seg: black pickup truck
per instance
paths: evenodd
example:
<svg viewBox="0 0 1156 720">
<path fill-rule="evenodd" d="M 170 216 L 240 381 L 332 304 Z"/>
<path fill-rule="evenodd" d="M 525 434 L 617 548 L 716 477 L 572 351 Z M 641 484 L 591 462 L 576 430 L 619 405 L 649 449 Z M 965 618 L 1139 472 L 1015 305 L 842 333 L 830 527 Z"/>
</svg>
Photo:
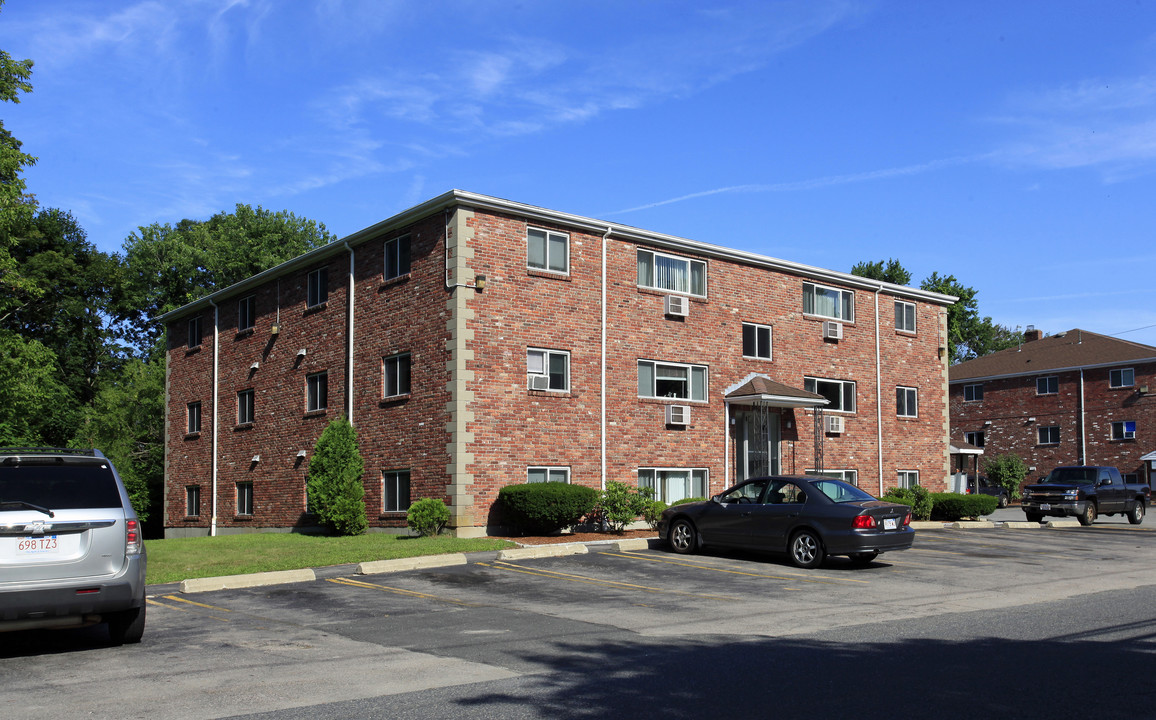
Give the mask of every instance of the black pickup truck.
<svg viewBox="0 0 1156 720">
<path fill-rule="evenodd" d="M 1142 523 L 1151 492 L 1147 484 L 1125 483 L 1117 468 L 1102 466 L 1068 466 L 1055 468 L 1037 484 L 1025 486 L 1022 495 L 1022 506 L 1028 521 L 1039 522 L 1043 516 L 1075 516 L 1083 526 L 1091 525 L 1098 515 L 1126 514 L 1131 524 Z"/>
</svg>

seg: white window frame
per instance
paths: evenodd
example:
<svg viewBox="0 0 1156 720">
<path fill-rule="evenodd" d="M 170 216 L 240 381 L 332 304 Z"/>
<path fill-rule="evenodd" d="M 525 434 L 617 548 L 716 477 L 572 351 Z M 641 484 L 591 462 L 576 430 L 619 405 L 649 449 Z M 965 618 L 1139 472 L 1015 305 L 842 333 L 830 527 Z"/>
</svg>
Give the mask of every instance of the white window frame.
<svg viewBox="0 0 1156 720">
<path fill-rule="evenodd" d="M 639 287 L 698 297 L 707 297 L 707 278 L 708 266 L 705 261 L 665 253 L 650 249 L 638 248 L 637 253 L 637 266 L 638 270 L 637 283 Z M 685 271 L 686 287 L 675 287 L 659 284 L 658 279 L 657 262 L 658 258 L 672 264 L 685 263 Z M 700 267 L 701 287 L 695 287 L 695 267 Z M 644 257 L 650 258 L 644 275 Z"/>
<path fill-rule="evenodd" d="M 690 402 L 707 402 L 709 395 L 709 366 L 650 360 L 638 360 L 639 376 L 639 397 L 670 400 L 680 400 Z M 660 379 L 659 368 L 678 369 L 686 369 L 686 396 L 681 396 L 668 394 L 662 395 L 657 394 L 657 386 Z M 649 366 L 649 387 L 646 393 L 643 388 L 644 366 Z M 701 377 L 701 396 L 695 396 L 695 376 L 697 372 Z M 683 379 L 669 376 L 662 379 L 678 381 Z"/>
<path fill-rule="evenodd" d="M 901 300 L 895 300 L 895 329 L 900 332 L 915 334 L 917 333 L 917 306 L 915 303 Z M 910 315 L 910 326 L 908 326 L 908 315 Z"/>
<path fill-rule="evenodd" d="M 561 482 L 569 484 L 571 470 L 569 466 L 528 466 L 526 470 L 526 483 L 543 482 Z M 542 473 L 544 478 L 540 480 L 531 479 L 531 473 Z"/>
<path fill-rule="evenodd" d="M 965 442 L 976 447 L 984 448 L 985 438 L 985 431 L 970 431 L 965 433 Z M 979 439 L 978 443 L 973 441 Z"/>
<path fill-rule="evenodd" d="M 918 418 L 918 388 L 907 386 L 896 386 L 896 413 L 897 417 L 906 418 Z M 912 411 L 912 405 L 914 405 L 914 411 Z"/>
<path fill-rule="evenodd" d="M 710 497 L 709 469 L 702 467 L 677 468 L 671 467 L 640 467 L 637 471 L 637 484 L 639 488 L 647 487 L 655 489 L 654 499 L 669 503 L 690 497 Z M 677 482 L 679 478 L 669 477 L 676 474 L 685 474 L 686 493 L 680 497 L 674 497 L 670 491 L 670 483 Z"/>
<path fill-rule="evenodd" d="M 321 267 L 309 272 L 307 276 L 307 308 L 311 308 L 318 307 L 326 303 L 328 299 L 328 267 Z"/>
<path fill-rule="evenodd" d="M 1135 385 L 1135 377 L 1134 368 L 1110 369 L 1109 380 L 1109 387 L 1114 389 L 1131 387 Z"/>
<path fill-rule="evenodd" d="M 963 396 L 964 402 L 983 402 L 984 387 L 983 383 L 976 383 L 974 384 L 968 384 L 963 386 Z"/>
<path fill-rule="evenodd" d="M 255 389 L 246 389 L 237 392 L 237 425 L 251 424 L 255 422 Z"/>
<path fill-rule="evenodd" d="M 202 422 L 202 404 L 200 400 L 187 403 L 187 434 L 192 434 L 201 432 Z"/>
<path fill-rule="evenodd" d="M 306 411 L 309 412 L 327 410 L 328 388 L 328 374 L 326 370 L 321 372 L 311 373 L 306 375 Z"/>
<path fill-rule="evenodd" d="M 1111 424 L 1111 439 L 1114 441 L 1129 440 L 1134 440 L 1136 436 L 1136 421 L 1132 420 L 1114 421 Z M 1128 423 L 1133 424 L 1133 430 L 1127 430 Z"/>
<path fill-rule="evenodd" d="M 822 395 L 830 400 L 828 396 L 818 390 L 820 384 L 839 385 L 839 408 L 829 404 L 823 408 L 825 412 L 856 413 L 857 403 L 857 389 L 856 382 L 835 379 L 804 376 L 804 390 Z M 846 403 L 848 385 L 850 389 L 851 408 L 843 407 Z"/>
<path fill-rule="evenodd" d="M 382 513 L 406 512 L 412 504 L 412 480 L 411 471 L 407 469 L 395 470 L 382 471 L 381 476 L 382 480 Z M 404 481 L 404 508 L 402 501 L 403 479 Z M 390 503 L 391 488 L 394 502 Z"/>
<path fill-rule="evenodd" d="M 254 515 L 255 498 L 254 483 L 248 480 L 235 482 L 235 511 L 237 516 L 250 516 Z"/>
<path fill-rule="evenodd" d="M 743 357 L 752 359 L 773 360 L 773 330 L 772 326 L 754 323 L 742 322 L 742 329 Z M 748 330 L 753 333 L 755 354 L 747 354 L 747 340 Z M 761 339 L 765 330 L 765 353 Z"/>
<path fill-rule="evenodd" d="M 900 488 L 910 489 L 920 485 L 919 470 L 897 470 L 897 487 Z"/>
<path fill-rule="evenodd" d="M 242 332 L 251 329 L 255 327 L 256 313 L 256 295 L 249 295 L 238 300 L 238 332 Z"/>
<path fill-rule="evenodd" d="M 804 315 L 827 318 L 848 323 L 855 323 L 855 293 L 851 291 L 810 282 L 803 282 L 803 311 Z M 838 295 L 837 310 L 833 315 L 819 311 L 816 307 L 816 290 Z"/>
<path fill-rule="evenodd" d="M 804 475 L 826 477 L 841 480 L 858 488 L 858 475 L 857 470 L 845 469 L 824 469 L 821 473 L 813 468 L 804 470 Z"/>
<path fill-rule="evenodd" d="M 1037 444 L 1042 446 L 1047 445 L 1059 445 L 1061 441 L 1061 431 L 1059 425 L 1037 426 Z"/>
<path fill-rule="evenodd" d="M 382 358 L 382 398 L 386 399 L 410 396 L 412 392 L 412 358 L 411 353 L 399 353 Z M 394 389 L 398 392 L 390 393 L 390 386 L 391 366 L 393 370 L 392 374 Z M 405 368 L 404 377 L 406 386 L 402 389 L 403 367 Z"/>
<path fill-rule="evenodd" d="M 203 334 L 201 326 L 201 317 L 197 316 L 189 319 L 187 330 L 187 348 L 193 348 L 198 347 L 202 344 L 203 338 Z"/>
<path fill-rule="evenodd" d="M 1058 375 L 1050 375 L 1036 378 L 1036 392 L 1037 396 L 1050 395 L 1056 395 L 1059 391 Z M 1056 389 L 1054 391 L 1049 388 L 1054 384 Z M 1044 390 L 1041 393 L 1041 383 L 1043 383 Z"/>
<path fill-rule="evenodd" d="M 564 393 L 570 391 L 570 351 L 532 347 L 527 349 L 527 376 L 544 375 L 550 377 L 550 386 L 547 392 L 559 392 Z M 555 387 L 555 378 L 556 374 L 551 372 L 552 360 L 556 357 L 562 357 L 564 366 L 563 386 Z"/>
<path fill-rule="evenodd" d="M 186 487 L 186 517 L 200 517 L 201 495 L 201 489 L 199 485 L 190 485 Z"/>
<path fill-rule="evenodd" d="M 570 234 L 534 227 L 527 227 L 527 250 L 526 261 L 528 269 L 562 275 L 568 275 L 570 271 Z M 536 263 L 534 258 L 535 254 L 533 246 L 541 242 L 541 253 L 542 260 L 540 264 Z M 552 252 L 552 247 L 556 251 L 561 245 L 561 268 L 557 267 L 557 262 L 556 252 Z"/>
<path fill-rule="evenodd" d="M 410 236 L 407 234 L 385 241 L 383 248 L 384 259 L 383 266 L 383 279 L 388 280 L 409 275 L 411 269 Z"/>
</svg>

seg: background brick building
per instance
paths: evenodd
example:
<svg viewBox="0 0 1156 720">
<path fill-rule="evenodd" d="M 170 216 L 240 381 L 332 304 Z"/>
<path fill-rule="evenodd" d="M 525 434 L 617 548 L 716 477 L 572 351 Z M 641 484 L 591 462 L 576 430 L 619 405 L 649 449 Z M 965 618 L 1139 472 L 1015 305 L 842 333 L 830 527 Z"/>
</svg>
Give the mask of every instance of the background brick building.
<svg viewBox="0 0 1156 720">
<path fill-rule="evenodd" d="M 1156 446 L 1156 402 L 1150 392 L 1156 388 L 1156 348 L 1077 329 L 1042 338 L 1040 331 L 1029 328 L 1023 345 L 952 366 L 950 370 L 950 401 L 953 439 L 982 447 L 987 458 L 1007 453 L 1019 455 L 1031 468 L 1028 479 L 1034 480 L 1060 465 L 1086 464 L 1116 466 L 1134 482 L 1151 482 Z"/>
<path fill-rule="evenodd" d="M 328 421 L 345 413 L 358 430 L 371 527 L 403 528 L 407 504 L 424 496 L 446 499 L 459 535 L 478 535 L 502 523 L 494 502 L 501 486 L 529 481 L 561 480 L 600 488 L 609 480 L 654 486 L 663 500 L 716 493 L 741 478 L 766 473 L 834 472 L 877 494 L 901 482 L 942 489 L 949 473 L 945 308 L 951 297 L 470 193 L 453 191 L 161 317 L 168 329 L 165 533 L 169 536 L 313 526 L 304 490 L 309 454 Z"/>
</svg>

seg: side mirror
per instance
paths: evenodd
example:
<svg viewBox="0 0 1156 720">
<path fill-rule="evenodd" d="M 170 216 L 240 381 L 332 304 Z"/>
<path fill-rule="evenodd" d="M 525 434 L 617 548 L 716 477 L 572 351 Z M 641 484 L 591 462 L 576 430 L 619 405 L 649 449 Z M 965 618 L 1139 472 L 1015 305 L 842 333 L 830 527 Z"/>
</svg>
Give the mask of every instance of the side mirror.
<svg viewBox="0 0 1156 720">
<path fill-rule="evenodd" d="M 721 503 L 721 495 L 714 495 L 709 499 L 713 502 L 717 503 Z"/>
</svg>

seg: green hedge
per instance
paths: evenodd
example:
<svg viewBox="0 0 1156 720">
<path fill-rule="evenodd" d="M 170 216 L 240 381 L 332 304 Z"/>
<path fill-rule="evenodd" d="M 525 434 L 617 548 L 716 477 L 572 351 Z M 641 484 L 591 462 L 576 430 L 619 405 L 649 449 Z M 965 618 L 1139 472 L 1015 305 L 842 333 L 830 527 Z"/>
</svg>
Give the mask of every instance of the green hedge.
<svg viewBox="0 0 1156 720">
<path fill-rule="evenodd" d="M 594 509 L 600 495 L 597 490 L 585 486 L 554 482 L 511 485 L 499 489 L 498 499 L 503 518 L 515 529 L 523 534 L 537 535 L 550 533 L 575 524 Z"/>
<path fill-rule="evenodd" d="M 699 497 L 690 497 L 677 500 L 671 504 L 671 508 L 672 507 L 688 503 L 697 502 L 702 502 L 707 500 L 707 498 Z"/>
<path fill-rule="evenodd" d="M 933 502 L 931 494 L 924 487 L 916 486 L 912 488 L 891 488 L 880 498 L 883 500 L 908 505 L 912 510 L 912 517 L 916 520 L 927 520 L 933 513 Z"/>
<path fill-rule="evenodd" d="M 987 516 L 994 512 L 998 504 L 998 500 L 995 496 L 952 493 L 933 493 L 932 500 L 931 520 L 955 521 L 963 518 Z"/>
</svg>

